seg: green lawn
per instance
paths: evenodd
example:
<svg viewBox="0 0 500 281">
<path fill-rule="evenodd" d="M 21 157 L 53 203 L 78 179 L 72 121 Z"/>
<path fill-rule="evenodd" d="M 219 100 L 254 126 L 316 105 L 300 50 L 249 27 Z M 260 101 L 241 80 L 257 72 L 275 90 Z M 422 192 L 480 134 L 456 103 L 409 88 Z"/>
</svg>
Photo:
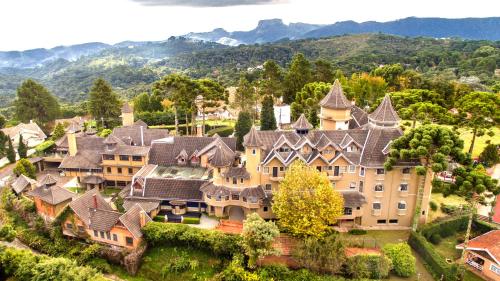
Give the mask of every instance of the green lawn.
<svg viewBox="0 0 500 281">
<path fill-rule="evenodd" d="M 465 273 L 464 280 L 467 281 L 483 281 L 485 280 L 481 278 L 475 274 L 469 271 L 466 271 Z"/>
<path fill-rule="evenodd" d="M 128 275 L 123 268 L 116 266 L 113 267 L 113 274 L 124 280 L 133 281 L 162 281 L 195 280 L 203 280 L 208 279 L 216 274 L 221 266 L 221 260 L 217 258 L 212 254 L 202 251 L 194 249 L 190 249 L 185 247 L 155 246 L 151 246 L 143 257 L 143 261 L 140 269 L 135 277 Z M 187 254 L 190 261 L 197 261 L 198 266 L 194 269 L 189 268 L 189 269 L 183 272 L 171 272 L 162 274 L 167 263 L 169 261 L 183 254 L 183 252 Z"/>
<path fill-rule="evenodd" d="M 443 203 L 449 205 L 453 205 L 457 206 L 462 205 L 468 204 L 467 203 L 464 198 L 456 195 L 452 195 L 445 197 L 440 193 L 432 193 L 431 196 L 431 201 L 435 202 L 439 208 L 435 211 L 430 210 L 429 213 L 429 222 L 431 222 L 438 218 L 447 216 L 447 214 L 443 213 L 440 208 L 442 202 Z"/>
<path fill-rule="evenodd" d="M 453 260 L 456 260 L 460 258 L 461 252 L 454 247 L 458 244 L 457 239 L 457 238 L 464 235 L 463 231 L 462 233 L 454 233 L 456 234 L 442 239 L 442 241 L 437 245 L 435 245 L 435 250 L 443 257 L 449 258 Z"/>
<path fill-rule="evenodd" d="M 109 187 L 105 187 L 102 193 L 104 194 L 102 195 L 111 196 L 115 194 L 118 193 L 122 190 L 121 188 Z"/>
<path fill-rule="evenodd" d="M 67 187 L 68 190 L 75 193 L 80 194 L 85 192 L 86 191 L 85 188 L 73 187 Z"/>
</svg>

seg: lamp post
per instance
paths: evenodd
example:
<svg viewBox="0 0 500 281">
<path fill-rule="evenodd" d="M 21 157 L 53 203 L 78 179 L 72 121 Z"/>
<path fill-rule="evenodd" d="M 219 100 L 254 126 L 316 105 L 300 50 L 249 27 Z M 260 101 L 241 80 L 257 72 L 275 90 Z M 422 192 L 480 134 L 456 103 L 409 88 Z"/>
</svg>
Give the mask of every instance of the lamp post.
<svg viewBox="0 0 500 281">
<path fill-rule="evenodd" d="M 195 104 L 198 110 L 198 112 L 201 112 L 202 116 L 202 135 L 204 135 L 205 123 L 205 115 L 204 108 L 205 110 L 204 102 L 204 98 L 202 95 L 198 95 L 195 99 Z"/>
</svg>

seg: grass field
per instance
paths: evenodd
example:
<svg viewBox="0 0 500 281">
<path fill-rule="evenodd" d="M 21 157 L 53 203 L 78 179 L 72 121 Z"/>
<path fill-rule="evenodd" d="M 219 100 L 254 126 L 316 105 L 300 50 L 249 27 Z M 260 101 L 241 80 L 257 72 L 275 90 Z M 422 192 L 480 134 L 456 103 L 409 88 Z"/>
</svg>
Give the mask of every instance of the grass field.
<svg viewBox="0 0 500 281">
<path fill-rule="evenodd" d="M 455 206 L 467 204 L 467 203 L 464 198 L 461 197 L 456 195 L 452 195 L 445 197 L 440 193 L 432 193 L 431 196 L 431 201 L 435 202 L 438 206 L 438 209 L 435 211 L 430 210 L 429 213 L 429 222 L 431 222 L 438 218 L 447 216 L 447 214 L 443 213 L 440 208 L 442 202 L 443 203 L 449 205 L 455 205 Z"/>
<path fill-rule="evenodd" d="M 216 274 L 221 266 L 221 260 L 206 252 L 194 249 L 189 249 L 185 247 L 156 246 L 150 248 L 143 257 L 143 261 L 141 267 L 136 276 L 129 276 L 122 267 L 113 266 L 113 274 L 124 280 L 133 281 L 154 281 L 203 280 L 208 279 Z M 183 254 L 187 254 L 189 261 L 195 261 L 199 265 L 195 268 L 189 268 L 183 272 L 165 272 L 164 269 L 168 262 Z"/>
</svg>

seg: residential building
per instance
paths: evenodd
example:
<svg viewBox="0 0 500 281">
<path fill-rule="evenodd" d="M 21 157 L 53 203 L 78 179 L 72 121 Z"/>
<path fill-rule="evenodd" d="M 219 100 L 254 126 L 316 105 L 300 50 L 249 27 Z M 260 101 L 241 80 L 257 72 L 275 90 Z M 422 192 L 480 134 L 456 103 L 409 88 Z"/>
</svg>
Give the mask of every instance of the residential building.
<svg viewBox="0 0 500 281">
<path fill-rule="evenodd" d="M 62 226 L 64 235 L 75 237 L 90 239 L 97 242 L 112 246 L 123 248 L 134 249 L 142 242 L 143 236 L 141 229 L 146 223 L 151 221 L 145 210 L 138 204 L 133 205 L 124 213 L 117 212 L 107 203 L 96 188 L 88 191 L 79 197 L 73 200 L 69 205 L 70 212 Z"/>
<path fill-rule="evenodd" d="M 14 192 L 18 195 L 25 194 L 33 189 L 38 185 L 37 181 L 26 176 L 21 174 L 16 178 L 14 180 L 11 184 L 11 187 Z"/>
<path fill-rule="evenodd" d="M 217 137 L 170 137 L 152 142 L 149 158 L 149 165 L 134 176 L 127 200 L 139 198 L 159 200 L 160 208 L 174 211 L 180 205 L 220 217 L 241 220 L 250 212 L 256 212 L 265 218 L 274 218 L 271 208 L 273 193 L 277 191 L 287 169 L 293 161 L 300 160 L 326 174 L 334 187 L 345 199 L 344 213 L 339 222 L 340 226 L 378 229 L 407 228 L 411 225 L 417 199 L 418 177 L 415 170 L 418 160 L 398 161 L 392 171 L 386 171 L 383 165 L 389 153 L 391 142 L 404 134 L 399 127 L 400 119 L 392 106 L 390 99 L 387 95 L 376 110 L 369 114 L 354 105 L 344 96 L 341 84 L 337 80 L 330 91 L 320 103 L 320 128 L 316 131 L 303 115 L 291 126 L 293 130 L 259 131 L 254 128 L 244 137 L 244 153 L 237 152 L 233 140 Z M 429 176 L 423 194 L 423 206 L 427 206 L 430 197 L 431 185 Z M 422 223 L 426 220 L 428 209 L 424 207 L 419 219 Z M 199 170 L 194 177 L 187 173 L 188 169 Z M 179 171 L 185 176 L 179 176 Z"/>
<path fill-rule="evenodd" d="M 57 186 L 57 179 L 49 174 L 40 180 L 39 184 L 40 185 L 26 194 L 34 200 L 37 213 L 47 221 L 51 221 L 55 219 L 64 209 L 69 203 L 76 194 L 67 190 L 67 189 Z"/>
<path fill-rule="evenodd" d="M 45 141 L 47 137 L 40 127 L 34 122 L 31 122 L 27 124 L 23 123 L 19 123 L 18 125 L 11 127 L 1 129 L 4 133 L 6 135 L 10 138 L 12 142 L 14 147 L 17 148 L 19 144 L 19 139 L 22 134 L 24 144 L 25 143 L 29 148 L 35 147 Z"/>
<path fill-rule="evenodd" d="M 493 230 L 470 240 L 466 249 L 465 257 L 465 261 L 467 265 L 471 270 L 485 279 L 499 281 L 500 279 L 500 230 Z M 457 249 L 463 249 L 465 245 L 461 244 L 456 246 Z"/>
</svg>

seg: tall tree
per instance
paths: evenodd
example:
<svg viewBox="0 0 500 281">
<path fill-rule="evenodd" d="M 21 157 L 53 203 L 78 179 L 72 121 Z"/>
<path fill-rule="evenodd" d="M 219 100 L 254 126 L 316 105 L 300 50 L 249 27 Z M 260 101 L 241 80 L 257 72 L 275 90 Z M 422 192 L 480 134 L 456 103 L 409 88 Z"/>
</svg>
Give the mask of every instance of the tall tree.
<svg viewBox="0 0 500 281">
<path fill-rule="evenodd" d="M 252 126 L 252 118 L 249 112 L 241 111 L 238 116 L 237 122 L 235 126 L 235 133 L 237 144 L 237 148 L 238 150 L 242 150 L 244 149 L 243 144 L 243 138 L 250 130 Z"/>
<path fill-rule="evenodd" d="M 26 158 L 27 156 L 27 151 L 28 149 L 26 145 L 23 140 L 22 134 L 20 134 L 19 137 L 18 152 L 19 158 Z"/>
<path fill-rule="evenodd" d="M 4 115 L 0 114 L 0 129 L 5 127 L 5 125 L 7 122 L 7 121 Z"/>
<path fill-rule="evenodd" d="M 385 94 L 387 89 L 387 84 L 383 77 L 377 76 L 373 76 L 369 74 L 365 73 L 353 73 L 348 83 L 348 92 L 347 97 L 354 99 L 359 106 L 372 106 L 372 109 L 376 100 L 383 98 Z"/>
<path fill-rule="evenodd" d="M 277 129 L 276 120 L 274 115 L 273 98 L 272 96 L 265 96 L 262 102 L 261 114 L 260 118 L 261 124 L 261 130 L 275 130 Z"/>
<path fill-rule="evenodd" d="M 9 138 L 3 131 L 0 131 L 0 158 L 2 158 L 6 156 L 7 148 L 5 145 Z"/>
<path fill-rule="evenodd" d="M 256 213 L 251 213 L 244 221 L 242 235 L 243 239 L 242 244 L 246 254 L 249 258 L 248 263 L 249 268 L 254 268 L 258 260 L 266 255 L 275 254 L 277 253 L 273 246 L 274 239 L 279 235 L 279 230 L 275 223 L 271 221 L 267 222 Z"/>
<path fill-rule="evenodd" d="M 231 106 L 236 109 L 240 111 L 255 112 L 256 93 L 255 88 L 244 76 L 241 76 L 239 81 L 234 100 Z"/>
<path fill-rule="evenodd" d="M 493 144 L 489 143 L 483 150 L 479 156 L 479 159 L 485 166 L 490 167 L 494 166 L 496 164 L 500 163 L 500 156 L 498 152 L 500 148 L 498 144 Z"/>
<path fill-rule="evenodd" d="M 10 163 L 14 163 L 16 160 L 16 153 L 15 151 L 11 140 L 9 136 L 8 141 L 8 146 L 6 154 L 6 156 Z"/>
<path fill-rule="evenodd" d="M 293 252 L 293 256 L 300 266 L 310 270 L 324 274 L 336 274 L 340 273 L 347 259 L 345 252 L 345 243 L 338 234 L 332 234 L 325 237 L 318 238 L 316 237 L 308 237 L 300 241 Z"/>
<path fill-rule="evenodd" d="M 400 82 L 399 77 L 403 74 L 404 70 L 403 66 L 402 65 L 398 63 L 398 64 L 387 65 L 381 66 L 372 71 L 375 76 L 380 76 L 384 78 L 384 79 L 388 84 L 389 88 L 393 91 L 401 90 L 400 89 Z"/>
<path fill-rule="evenodd" d="M 205 126 L 205 109 L 208 107 L 215 107 L 219 105 L 219 101 L 223 101 L 228 102 L 228 93 L 223 86 L 219 83 L 213 80 L 209 79 L 201 79 L 197 81 L 199 89 L 199 94 L 202 98 L 201 104 L 195 106 L 201 107 L 202 113 L 202 129 L 204 134 Z"/>
<path fill-rule="evenodd" d="M 477 206 L 479 202 L 485 202 L 484 197 L 484 192 L 490 192 L 495 196 L 500 193 L 500 187 L 497 180 L 493 179 L 482 171 L 471 167 L 460 167 L 455 169 L 453 173 L 455 177 L 455 182 L 450 187 L 451 193 L 457 194 L 464 197 L 468 200 L 470 207 L 470 211 L 468 219 L 468 223 L 463 245 L 464 245 L 461 257 L 461 262 L 465 264 L 465 254 L 469 241 L 473 217 L 476 211 Z"/>
<path fill-rule="evenodd" d="M 398 112 L 403 118 L 412 120 L 412 128 L 415 128 L 417 121 L 421 122 L 430 123 L 437 123 L 435 122 L 443 123 L 447 123 L 451 120 L 451 116 L 447 112 L 445 108 L 433 103 L 427 102 L 419 102 L 412 104 L 408 107 L 400 109 Z"/>
<path fill-rule="evenodd" d="M 498 126 L 500 123 L 500 95 L 494 93 L 482 92 L 473 92 L 463 96 L 463 97 L 458 100 L 457 105 L 461 118 L 461 124 L 472 131 L 472 138 L 468 153 L 472 154 L 476 138 L 476 136 L 480 136 L 484 134 L 486 130 L 487 130 L 494 126 Z M 492 135 L 494 131 L 489 131 L 490 135 Z"/>
<path fill-rule="evenodd" d="M 291 105 L 291 116 L 293 120 L 297 120 L 302 113 L 304 113 L 309 117 L 312 113 L 313 110 L 315 114 L 319 113 L 319 103 L 329 91 L 331 87 L 331 84 L 322 82 L 312 82 L 306 84 L 296 95 L 295 101 Z"/>
<path fill-rule="evenodd" d="M 111 86 L 108 82 L 101 78 L 99 78 L 94 81 L 93 87 L 90 89 L 89 98 L 88 109 L 91 115 L 98 121 L 104 120 L 105 127 L 112 127 L 119 123 L 119 117 L 121 113 L 121 103 L 116 93 L 113 91 Z"/>
<path fill-rule="evenodd" d="M 420 176 L 417 194 L 417 199 L 413 221 L 413 231 L 417 228 L 422 208 L 422 201 L 425 184 L 428 179 L 432 177 L 432 173 L 443 172 L 447 167 L 447 163 L 452 161 L 465 163 L 468 158 L 462 151 L 463 147 L 463 142 L 456 133 L 445 127 L 430 124 L 426 124 L 411 130 L 407 133 L 392 142 L 389 156 L 384 165 L 385 169 L 390 171 L 398 160 L 420 160 L 421 165 L 416 167 L 417 174 Z"/>
<path fill-rule="evenodd" d="M 319 82 L 332 83 L 333 80 L 334 82 L 334 73 L 333 68 L 330 62 L 329 62 L 325 60 L 319 59 L 314 62 L 314 80 Z"/>
<path fill-rule="evenodd" d="M 310 62 L 306 59 L 304 55 L 298 52 L 293 58 L 290 66 L 285 76 L 284 83 L 285 88 L 284 93 L 283 99 L 285 103 L 290 104 L 295 100 L 296 93 L 300 91 L 306 83 L 312 82 L 312 71 Z"/>
<path fill-rule="evenodd" d="M 26 123 L 32 120 L 43 126 L 57 118 L 60 112 L 59 104 L 57 100 L 43 85 L 39 84 L 29 78 L 28 80 L 24 81 L 17 90 L 17 98 L 14 103 L 15 107 L 15 115 L 18 120 Z"/>
<path fill-rule="evenodd" d="M 144 92 L 135 97 L 133 101 L 134 107 L 134 112 L 138 113 L 143 112 L 151 111 L 150 106 L 150 97 L 148 93 Z"/>
<path fill-rule="evenodd" d="M 282 97 L 282 92 L 283 76 L 282 71 L 280 67 L 274 60 L 269 60 L 264 63 L 263 67 L 264 67 L 262 74 L 262 79 L 259 83 L 259 93 L 263 96 L 270 95 L 276 98 Z"/>
<path fill-rule="evenodd" d="M 334 224 L 339 217 L 343 215 L 344 205 L 344 201 L 342 195 L 335 190 L 332 185 L 326 174 L 320 173 L 316 168 L 308 166 L 300 161 L 295 161 L 288 169 L 278 191 L 273 197 L 273 201 L 272 210 L 278 219 L 278 225 L 283 229 L 295 236 L 304 237 L 310 236 L 315 237 L 323 237 L 330 225 Z"/>
</svg>

